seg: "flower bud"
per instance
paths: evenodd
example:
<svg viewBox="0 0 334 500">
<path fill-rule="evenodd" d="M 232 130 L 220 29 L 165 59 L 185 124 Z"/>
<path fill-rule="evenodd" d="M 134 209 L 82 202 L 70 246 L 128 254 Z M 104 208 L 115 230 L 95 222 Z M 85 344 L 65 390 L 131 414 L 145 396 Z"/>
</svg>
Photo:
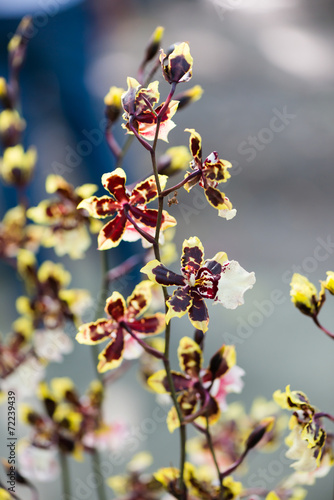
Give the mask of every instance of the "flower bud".
<svg viewBox="0 0 334 500">
<path fill-rule="evenodd" d="M 188 105 L 199 100 L 204 92 L 203 88 L 199 85 L 195 85 L 195 86 L 185 91 L 180 93 L 175 96 L 175 100 L 179 100 L 178 111 L 179 111 Z"/>
<path fill-rule="evenodd" d="M 186 146 L 177 146 L 168 149 L 163 156 L 160 157 L 158 164 L 158 171 L 160 174 L 169 175 L 167 176 L 173 175 L 187 168 L 192 158 Z"/>
<path fill-rule="evenodd" d="M 322 282 L 321 282 L 325 289 L 327 289 L 333 296 L 334 294 L 334 272 L 330 271 L 327 271 L 327 277 L 326 281 Z"/>
<path fill-rule="evenodd" d="M 3 100 L 7 97 L 8 91 L 7 87 L 7 83 L 4 77 L 0 77 L 0 99 Z"/>
<path fill-rule="evenodd" d="M 145 57 L 142 65 L 144 66 L 146 63 L 153 59 L 153 58 L 157 53 L 159 49 L 162 38 L 164 33 L 164 29 L 162 26 L 158 26 L 153 33 L 149 41 L 147 48 L 146 47 Z"/>
<path fill-rule="evenodd" d="M 26 47 L 28 42 L 32 35 L 32 16 L 25 16 L 21 21 L 14 35 L 11 39 L 8 45 L 9 57 L 10 65 L 17 70 L 20 69 L 25 59 L 26 51 Z"/>
<path fill-rule="evenodd" d="M 105 113 L 106 116 L 112 125 L 118 118 L 122 110 L 122 106 L 121 97 L 124 92 L 125 92 L 123 88 L 115 87 L 117 86 L 112 86 L 107 94 L 104 99 L 104 102 L 106 106 Z"/>
<path fill-rule="evenodd" d="M 21 133 L 25 128 L 26 125 L 25 120 L 20 117 L 19 113 L 15 110 L 9 109 L 4 109 L 0 114 L 0 139 L 4 149 L 13 146 L 17 144 L 20 138 Z"/>
<path fill-rule="evenodd" d="M 22 145 L 17 145 L 6 149 L 5 149 L 2 160 L 0 162 L 0 171 L 2 178 L 8 183 L 20 187 L 25 185 L 30 181 L 37 159 L 37 154 L 35 148 L 31 146 L 25 153 Z"/>
<path fill-rule="evenodd" d="M 246 449 L 249 450 L 253 448 L 258 444 L 265 434 L 266 433 L 272 430 L 275 421 L 275 417 L 269 417 L 262 419 L 258 426 L 252 431 L 246 442 Z"/>
<path fill-rule="evenodd" d="M 291 288 L 290 292 L 291 300 L 298 309 L 304 314 L 310 316 L 317 316 L 325 299 L 324 290 L 322 289 L 319 295 L 319 299 L 317 296 L 317 290 L 315 286 L 304 276 L 297 273 L 294 273 L 290 284 Z"/>
<path fill-rule="evenodd" d="M 170 50 L 165 54 L 163 50 L 161 51 L 160 60 L 162 67 L 162 71 L 164 77 L 168 83 L 178 83 L 185 82 L 189 81 L 192 75 L 192 69 L 193 59 L 191 55 L 189 46 L 187 42 L 182 42 L 182 43 L 172 46 Z"/>
</svg>

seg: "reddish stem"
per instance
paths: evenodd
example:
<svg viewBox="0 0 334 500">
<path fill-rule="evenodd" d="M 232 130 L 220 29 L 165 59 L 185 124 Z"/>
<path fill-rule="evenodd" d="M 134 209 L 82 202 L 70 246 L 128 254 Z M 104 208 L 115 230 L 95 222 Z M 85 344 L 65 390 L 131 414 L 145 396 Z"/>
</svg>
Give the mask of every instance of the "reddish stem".
<svg viewBox="0 0 334 500">
<path fill-rule="evenodd" d="M 153 356 L 159 359 L 164 360 L 165 360 L 165 357 L 163 353 L 155 349 L 147 344 L 134 333 L 127 323 L 123 322 L 120 322 L 121 326 L 142 346 L 144 350 Z"/>
<path fill-rule="evenodd" d="M 316 419 L 321 418 L 327 418 L 333 422 L 334 422 L 334 416 L 328 413 L 324 412 L 319 412 L 314 415 L 315 420 Z"/>
<path fill-rule="evenodd" d="M 182 187 L 190 180 L 197 176 L 200 171 L 199 169 L 195 169 L 197 170 L 193 172 L 192 173 L 177 184 L 165 190 L 161 193 L 161 196 L 164 197 L 176 190 L 180 189 Z"/>
<path fill-rule="evenodd" d="M 107 143 L 111 151 L 114 155 L 117 161 L 121 156 L 122 154 L 122 149 L 121 149 L 112 132 L 111 127 L 107 125 L 105 132 L 105 135 Z"/>
<path fill-rule="evenodd" d="M 125 210 L 125 213 L 127 218 L 143 238 L 144 238 L 150 243 L 153 245 L 156 243 L 154 238 L 145 231 L 141 229 L 135 221 L 128 212 L 128 210 Z"/>
<path fill-rule="evenodd" d="M 130 129 L 136 137 L 146 150 L 147 150 L 151 153 L 152 152 L 152 148 L 149 143 L 142 138 L 137 131 L 133 124 L 133 123 L 135 119 L 133 115 L 130 118 L 129 123 L 129 127 Z"/>
<path fill-rule="evenodd" d="M 324 327 L 322 326 L 318 320 L 317 316 L 312 316 L 312 318 L 314 322 L 318 327 L 320 329 L 328 336 L 332 339 L 334 339 L 334 334 L 333 334 L 328 330 Z"/>
<path fill-rule="evenodd" d="M 227 476 L 231 474 L 237 467 L 239 467 L 245 458 L 249 450 L 250 449 L 246 449 L 240 457 L 227 469 L 225 471 L 221 473 L 221 480 L 222 480 Z"/>
</svg>

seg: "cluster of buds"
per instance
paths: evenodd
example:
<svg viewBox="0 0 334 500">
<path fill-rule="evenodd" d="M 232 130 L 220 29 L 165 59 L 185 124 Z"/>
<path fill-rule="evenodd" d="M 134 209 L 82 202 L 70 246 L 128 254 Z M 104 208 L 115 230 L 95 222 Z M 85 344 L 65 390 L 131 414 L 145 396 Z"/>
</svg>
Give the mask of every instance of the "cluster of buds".
<svg viewBox="0 0 334 500">
<path fill-rule="evenodd" d="M 0 159 L 0 177 L 8 184 L 20 188 L 24 187 L 30 182 L 37 160 L 37 154 L 34 147 L 30 147 L 25 151 L 21 143 L 21 135 L 26 125 L 18 110 L 19 106 L 18 85 L 18 75 L 25 59 L 27 44 L 29 40 L 29 31 L 32 21 L 30 17 L 27 17 L 22 20 L 8 46 L 9 56 L 9 65 L 10 75 L 8 83 L 2 76 L 0 79 L 0 101 L 4 109 L 0 113 L 0 141 L 3 151 L 3 155 Z"/>
</svg>

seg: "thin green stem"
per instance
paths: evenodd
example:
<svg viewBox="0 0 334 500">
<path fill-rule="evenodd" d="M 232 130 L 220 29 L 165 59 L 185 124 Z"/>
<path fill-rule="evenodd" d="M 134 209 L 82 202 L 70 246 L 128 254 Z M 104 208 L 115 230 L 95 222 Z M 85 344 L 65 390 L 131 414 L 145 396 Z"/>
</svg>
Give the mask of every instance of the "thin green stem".
<svg viewBox="0 0 334 500">
<path fill-rule="evenodd" d="M 100 318 L 103 314 L 106 300 L 108 296 L 108 254 L 105 250 L 101 252 L 102 274 L 101 288 L 100 295 L 98 305 L 96 312 L 96 319 Z M 105 482 L 103 477 L 101 473 L 101 463 L 99 453 L 95 448 L 92 453 L 92 467 L 95 474 L 101 474 L 97 486 L 98 500 L 107 500 L 105 489 Z M 96 371 L 96 375 L 101 383 L 104 384 L 104 380 L 102 374 L 97 371 L 97 361 L 99 353 L 99 349 L 97 345 L 93 343 L 91 351 L 94 367 Z"/>
<path fill-rule="evenodd" d="M 207 441 L 212 458 L 214 462 L 217 473 L 217 475 L 219 483 L 220 490 L 219 495 L 219 500 L 222 500 L 223 496 L 223 489 L 220 470 L 219 467 L 214 448 L 212 438 L 210 431 L 209 419 L 206 416 L 206 430 L 205 434 L 206 434 Z"/>
<path fill-rule="evenodd" d="M 96 310 L 95 319 L 99 319 L 102 315 L 103 316 L 106 300 L 108 296 L 108 256 L 107 251 L 101 251 L 102 280 L 101 284 L 100 295 Z M 97 344 L 93 344 L 91 347 L 91 352 L 94 369 L 96 370 L 96 374 L 99 380 L 103 383 L 103 378 L 101 373 L 97 371 L 97 361 L 99 353 L 99 348 Z"/>
<path fill-rule="evenodd" d="M 68 463 L 68 459 L 67 455 L 63 452 L 60 451 L 60 461 L 61 469 L 62 491 L 63 494 L 62 497 L 65 500 L 69 500 L 71 497 L 70 475 L 69 470 Z"/>
<path fill-rule="evenodd" d="M 98 476 L 97 485 L 97 490 L 98 500 L 107 500 L 107 497 L 105 489 L 105 479 L 102 472 L 101 463 L 99 454 L 95 449 L 92 453 L 92 468 L 94 473 Z"/>
</svg>

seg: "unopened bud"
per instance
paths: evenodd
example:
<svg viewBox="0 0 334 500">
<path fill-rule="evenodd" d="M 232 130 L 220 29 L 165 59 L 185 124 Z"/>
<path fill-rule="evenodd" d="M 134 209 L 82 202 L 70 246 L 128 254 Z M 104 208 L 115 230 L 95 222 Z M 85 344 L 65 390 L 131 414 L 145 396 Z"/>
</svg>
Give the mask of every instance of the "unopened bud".
<svg viewBox="0 0 334 500">
<path fill-rule="evenodd" d="M 121 98 L 122 94 L 126 91 L 122 88 L 119 88 L 115 86 L 112 86 L 107 94 L 104 99 L 104 102 L 106 106 L 105 113 L 106 116 L 111 123 L 114 123 L 118 118 L 122 110 L 122 103 Z"/>
<path fill-rule="evenodd" d="M 25 128 L 26 125 L 25 120 L 20 117 L 19 113 L 15 110 L 9 109 L 4 109 L 0 114 L 0 139 L 4 149 L 16 145 L 20 138 L 21 133 Z"/>
<path fill-rule="evenodd" d="M 25 153 L 23 147 L 21 144 L 5 149 L 2 160 L 0 162 L 0 172 L 3 179 L 8 183 L 19 187 L 25 185 L 30 181 L 37 159 L 36 149 L 34 147 L 30 147 Z"/>
<path fill-rule="evenodd" d="M 158 164 L 158 170 L 160 174 L 169 175 L 167 176 L 173 175 L 187 168 L 192 158 L 187 147 L 185 146 L 177 146 L 168 149 L 163 156 L 160 157 Z"/>
<path fill-rule="evenodd" d="M 193 59 L 191 55 L 189 46 L 187 42 L 183 42 L 179 44 L 174 46 L 171 51 L 167 51 L 167 56 L 162 49 L 160 59 L 162 67 L 163 75 L 168 83 L 178 83 L 185 82 L 189 81 L 192 75 L 192 69 Z"/>
<path fill-rule="evenodd" d="M 262 419 L 258 426 L 252 431 L 246 442 L 246 449 L 249 450 L 255 447 L 260 441 L 267 432 L 271 431 L 275 422 L 275 418 L 273 417 L 269 417 Z"/>
<path fill-rule="evenodd" d="M 164 29 L 162 26 L 158 26 L 153 33 L 146 49 L 145 56 L 143 63 L 143 65 L 144 65 L 152 59 L 157 53 L 159 49 L 162 38 L 164 33 Z"/>
<path fill-rule="evenodd" d="M 178 111 L 179 111 L 188 105 L 199 100 L 204 92 L 202 87 L 199 85 L 197 85 L 185 91 L 180 93 L 175 96 L 175 100 L 179 100 Z"/>
</svg>

